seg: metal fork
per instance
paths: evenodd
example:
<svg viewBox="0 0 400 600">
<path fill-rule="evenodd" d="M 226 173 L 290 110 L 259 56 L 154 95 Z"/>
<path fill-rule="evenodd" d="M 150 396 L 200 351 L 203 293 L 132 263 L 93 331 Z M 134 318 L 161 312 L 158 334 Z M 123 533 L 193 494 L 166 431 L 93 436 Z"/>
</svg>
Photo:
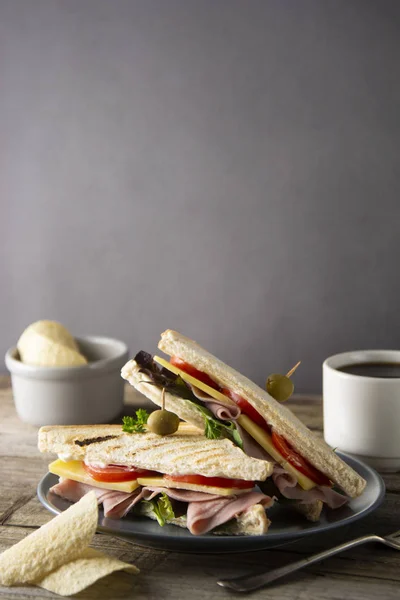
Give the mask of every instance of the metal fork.
<svg viewBox="0 0 400 600">
<path fill-rule="evenodd" d="M 275 569 L 262 573 L 246 575 L 237 578 L 220 580 L 216 583 L 223 587 L 231 589 L 238 592 L 246 592 L 257 589 L 294 572 L 344 551 L 371 542 L 379 542 L 400 551 L 400 530 L 390 535 L 383 537 L 373 534 L 360 537 L 314 555 Z"/>
</svg>

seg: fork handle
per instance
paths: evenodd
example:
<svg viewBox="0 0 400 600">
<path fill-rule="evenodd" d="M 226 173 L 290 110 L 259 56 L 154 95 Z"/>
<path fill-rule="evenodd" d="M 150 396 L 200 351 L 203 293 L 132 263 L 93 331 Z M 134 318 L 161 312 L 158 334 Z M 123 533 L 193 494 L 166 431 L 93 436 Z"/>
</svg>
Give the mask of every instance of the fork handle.
<svg viewBox="0 0 400 600">
<path fill-rule="evenodd" d="M 367 535 L 344 543 L 335 547 L 294 562 L 279 568 L 259 574 L 247 575 L 233 579 L 221 580 L 217 582 L 220 586 L 229 588 L 236 591 L 245 592 L 257 589 L 278 579 L 284 576 L 337 554 L 345 550 L 370 542 L 381 541 L 378 535 Z"/>
</svg>

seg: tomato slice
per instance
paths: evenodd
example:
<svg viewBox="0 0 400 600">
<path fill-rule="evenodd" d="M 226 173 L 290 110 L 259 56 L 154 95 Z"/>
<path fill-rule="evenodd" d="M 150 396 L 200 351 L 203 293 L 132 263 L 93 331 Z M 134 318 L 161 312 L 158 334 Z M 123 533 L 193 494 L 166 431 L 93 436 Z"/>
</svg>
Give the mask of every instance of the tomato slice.
<svg viewBox="0 0 400 600">
<path fill-rule="evenodd" d="M 97 481 L 106 482 L 118 482 L 135 480 L 139 477 L 158 475 L 158 473 L 149 470 L 137 469 L 133 467 L 114 465 L 109 465 L 106 467 L 101 467 L 93 465 L 82 464 L 86 472 L 90 474 L 91 477 Z"/>
<path fill-rule="evenodd" d="M 250 403 L 238 394 L 232 391 L 227 388 L 222 388 L 221 393 L 227 396 L 235 402 L 240 408 L 243 414 L 247 415 L 252 421 L 270 433 L 270 428 L 266 421 Z"/>
<path fill-rule="evenodd" d="M 210 377 L 205 373 L 197 369 L 177 356 L 170 357 L 170 363 L 183 371 L 214 389 L 219 390 L 218 384 Z"/>
<path fill-rule="evenodd" d="M 249 489 L 254 488 L 254 481 L 246 481 L 237 479 L 233 479 L 216 477 L 209 477 L 198 475 L 179 475 L 181 476 L 164 475 L 164 478 L 172 481 L 179 482 L 183 482 L 193 484 L 228 488 Z"/>
<path fill-rule="evenodd" d="M 283 437 L 274 431 L 272 431 L 272 441 L 275 447 L 286 460 L 299 471 L 311 479 L 316 484 L 324 486 L 331 486 L 332 485 L 329 479 L 322 473 L 315 468 L 305 459 L 295 451 Z"/>
<path fill-rule="evenodd" d="M 240 408 L 242 412 L 250 418 L 258 425 L 269 432 L 270 432 L 270 428 L 265 420 L 250 403 L 238 394 L 225 387 L 221 388 L 205 373 L 197 369 L 176 356 L 172 356 L 170 360 L 171 364 L 213 388 L 232 399 Z"/>
</svg>

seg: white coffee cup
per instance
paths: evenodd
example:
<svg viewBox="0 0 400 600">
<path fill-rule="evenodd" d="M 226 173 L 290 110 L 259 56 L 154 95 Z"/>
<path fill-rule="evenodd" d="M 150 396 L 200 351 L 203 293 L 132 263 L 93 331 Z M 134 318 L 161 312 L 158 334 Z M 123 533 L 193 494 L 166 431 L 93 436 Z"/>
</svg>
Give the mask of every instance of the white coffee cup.
<svg viewBox="0 0 400 600">
<path fill-rule="evenodd" d="M 355 374 L 341 371 L 340 368 L 369 363 L 387 363 L 400 365 L 400 351 L 392 350 L 362 350 L 338 354 L 330 357 L 323 362 L 323 399 L 324 421 L 324 438 L 330 446 L 357 456 L 378 470 L 385 472 L 400 472 L 400 377 L 380 377 Z"/>
</svg>

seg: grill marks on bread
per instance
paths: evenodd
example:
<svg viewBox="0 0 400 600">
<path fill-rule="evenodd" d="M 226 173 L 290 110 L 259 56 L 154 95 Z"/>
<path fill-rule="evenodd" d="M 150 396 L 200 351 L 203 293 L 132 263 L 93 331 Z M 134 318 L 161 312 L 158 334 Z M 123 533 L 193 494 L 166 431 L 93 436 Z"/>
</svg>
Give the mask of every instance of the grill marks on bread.
<svg viewBox="0 0 400 600">
<path fill-rule="evenodd" d="M 91 444 L 103 442 L 118 437 L 118 436 L 109 435 L 109 436 L 100 437 L 84 439 L 85 440 L 75 440 L 74 443 L 79 446 L 82 447 L 87 446 Z"/>
<path fill-rule="evenodd" d="M 149 469 L 172 475 L 197 474 L 212 477 L 236 478 L 250 480 L 264 480 L 272 471 L 273 465 L 267 462 L 251 458 L 246 455 L 227 439 L 211 440 L 206 439 L 202 436 L 159 436 L 150 433 L 143 435 L 129 435 L 122 436 L 116 440 L 111 440 L 88 447 L 85 456 L 85 462 L 103 462 L 106 457 L 108 463 L 126 465 L 133 465 L 139 468 Z"/>
</svg>

